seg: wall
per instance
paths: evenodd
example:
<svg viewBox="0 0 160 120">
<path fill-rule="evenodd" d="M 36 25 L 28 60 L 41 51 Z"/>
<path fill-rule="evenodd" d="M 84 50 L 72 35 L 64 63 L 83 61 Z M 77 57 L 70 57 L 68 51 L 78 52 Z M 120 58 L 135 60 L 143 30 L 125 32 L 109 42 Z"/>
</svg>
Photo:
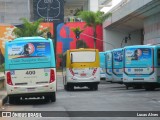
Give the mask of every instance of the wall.
<svg viewBox="0 0 160 120">
<path fill-rule="evenodd" d="M 59 56 L 64 52 L 69 49 L 76 49 L 76 43 L 77 39 L 76 39 L 75 35 L 71 29 L 74 28 L 78 27 L 82 30 L 84 30 L 80 35 L 79 41 L 80 40 L 82 40 L 87 44 L 88 48 L 94 48 L 94 44 L 93 40 L 94 41 L 92 37 L 93 35 L 93 29 L 90 27 L 88 27 L 84 28 L 85 24 L 85 22 L 69 22 L 65 24 L 63 23 L 59 24 L 57 27 L 57 67 L 59 67 L 61 59 Z M 102 34 L 102 26 L 97 26 L 97 30 L 96 28 L 97 34 L 97 38 L 100 39 L 96 41 L 96 48 L 100 50 L 98 51 L 103 51 L 103 43 L 102 39 L 103 41 Z"/>
<path fill-rule="evenodd" d="M 141 35 L 141 30 L 138 30 L 130 33 L 131 35 L 131 40 L 129 40 L 126 44 L 123 39 L 127 36 L 129 35 L 123 32 L 114 31 L 108 30 L 105 29 L 103 35 L 105 42 L 104 44 L 103 42 L 104 46 L 104 51 L 109 50 L 111 50 L 115 48 L 119 48 L 130 45 L 136 45 L 141 44 L 141 38 L 142 40 Z"/>
<path fill-rule="evenodd" d="M 0 24 L 0 47 L 2 54 L 4 54 L 4 50 L 5 42 L 8 41 L 15 39 L 14 38 L 13 34 L 12 33 L 12 32 L 15 27 L 12 25 L 8 25 Z"/>
<path fill-rule="evenodd" d="M 22 21 L 20 21 L 20 18 L 28 18 L 30 17 L 29 12 L 30 14 L 29 5 L 29 0 L 4 0 L 0 1 L 0 22 L 3 23 L 14 24 L 14 25 L 22 23 Z"/>
<path fill-rule="evenodd" d="M 153 44 L 160 43 L 160 13 L 150 16 L 144 20 L 144 44 Z"/>
<path fill-rule="evenodd" d="M 85 11 L 89 9 L 89 5 L 87 4 L 89 4 L 89 0 L 85 2 L 84 1 L 83 10 Z"/>
</svg>

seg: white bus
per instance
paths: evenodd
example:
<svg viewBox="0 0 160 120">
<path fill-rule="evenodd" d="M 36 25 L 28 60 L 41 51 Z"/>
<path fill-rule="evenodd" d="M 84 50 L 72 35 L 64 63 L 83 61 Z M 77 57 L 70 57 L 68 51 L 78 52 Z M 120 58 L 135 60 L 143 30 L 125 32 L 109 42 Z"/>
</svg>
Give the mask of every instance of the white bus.
<svg viewBox="0 0 160 120">
<path fill-rule="evenodd" d="M 5 68 L 6 84 L 7 92 L 9 99 L 9 103 L 14 104 L 14 103 L 19 101 L 21 99 L 19 98 L 40 97 L 45 97 L 45 99 L 50 100 L 53 102 L 57 101 L 56 100 L 56 68 L 54 51 L 53 44 L 51 39 L 47 39 L 40 37 L 21 37 L 23 38 L 18 38 L 12 41 L 8 42 L 6 42 L 5 47 Z"/>
</svg>

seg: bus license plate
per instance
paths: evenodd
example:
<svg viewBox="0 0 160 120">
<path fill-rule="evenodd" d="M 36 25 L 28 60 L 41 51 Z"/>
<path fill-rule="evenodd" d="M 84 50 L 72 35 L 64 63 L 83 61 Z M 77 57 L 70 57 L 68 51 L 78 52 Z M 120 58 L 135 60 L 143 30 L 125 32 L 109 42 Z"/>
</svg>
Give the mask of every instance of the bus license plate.
<svg viewBox="0 0 160 120">
<path fill-rule="evenodd" d="M 82 73 L 81 76 L 86 76 L 86 73 Z"/>
<path fill-rule="evenodd" d="M 35 88 L 27 88 L 27 91 L 30 92 L 35 91 Z"/>
</svg>

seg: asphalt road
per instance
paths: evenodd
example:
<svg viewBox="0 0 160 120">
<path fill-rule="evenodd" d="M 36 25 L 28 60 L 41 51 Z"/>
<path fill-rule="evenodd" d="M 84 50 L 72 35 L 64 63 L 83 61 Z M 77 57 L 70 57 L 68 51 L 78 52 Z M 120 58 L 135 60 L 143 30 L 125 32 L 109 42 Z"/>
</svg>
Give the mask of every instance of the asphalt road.
<svg viewBox="0 0 160 120">
<path fill-rule="evenodd" d="M 99 83 L 99 87 L 98 91 L 92 91 L 87 88 L 77 88 L 76 87 L 74 91 L 65 91 L 63 87 L 62 80 L 62 76 L 58 75 L 58 89 L 56 94 L 57 99 L 55 103 L 47 102 L 46 103 L 43 99 L 37 100 L 31 100 L 21 101 L 21 102 L 14 105 L 10 105 L 9 103 L 6 103 L 3 108 L 1 108 L 2 111 L 63 111 L 62 113 L 68 117 L 59 117 L 35 118 L 31 118 L 29 119 L 37 120 L 41 120 L 45 119 L 48 120 L 52 119 L 61 120 L 83 120 L 81 119 L 88 120 L 159 120 L 160 118 L 156 117 L 120 117 L 124 112 L 124 111 L 160 111 L 160 89 L 156 89 L 155 91 L 146 91 L 143 89 L 135 89 L 131 88 L 128 90 L 126 90 L 125 86 L 120 84 L 113 84 L 102 81 L 100 85 Z M 78 112 L 79 117 L 70 117 L 70 115 L 67 111 L 81 111 L 86 112 L 91 115 L 90 116 L 94 116 L 98 115 L 98 111 L 114 111 L 116 112 L 107 113 L 105 114 L 114 115 L 112 116 L 119 114 L 119 117 L 86 117 L 84 118 L 80 117 L 80 114 L 84 114 L 82 112 Z M 17 118 L 0 118 L 0 120 L 10 120 L 14 119 L 17 120 Z M 93 113 L 94 112 L 89 112 L 87 111 L 96 111 Z M 159 116 L 160 116 L 160 112 L 159 112 Z M 25 120 L 25 118 L 22 119 Z M 53 114 L 52 112 L 50 113 Z"/>
</svg>

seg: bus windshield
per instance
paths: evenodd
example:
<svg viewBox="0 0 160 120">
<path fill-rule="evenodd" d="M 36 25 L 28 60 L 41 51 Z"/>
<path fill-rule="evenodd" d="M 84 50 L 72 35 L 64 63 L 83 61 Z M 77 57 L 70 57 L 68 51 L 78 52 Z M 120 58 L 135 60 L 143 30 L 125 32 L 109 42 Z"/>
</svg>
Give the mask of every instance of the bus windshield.
<svg viewBox="0 0 160 120">
<path fill-rule="evenodd" d="M 78 52 L 71 52 L 70 55 L 73 63 L 76 62 L 95 62 L 96 56 L 96 52 L 94 51 L 80 51 Z"/>
<path fill-rule="evenodd" d="M 145 66 L 151 67 L 153 65 L 152 50 L 151 48 L 129 48 L 125 50 L 125 58 L 126 56 L 125 63 L 125 67 L 147 67 Z"/>
</svg>

